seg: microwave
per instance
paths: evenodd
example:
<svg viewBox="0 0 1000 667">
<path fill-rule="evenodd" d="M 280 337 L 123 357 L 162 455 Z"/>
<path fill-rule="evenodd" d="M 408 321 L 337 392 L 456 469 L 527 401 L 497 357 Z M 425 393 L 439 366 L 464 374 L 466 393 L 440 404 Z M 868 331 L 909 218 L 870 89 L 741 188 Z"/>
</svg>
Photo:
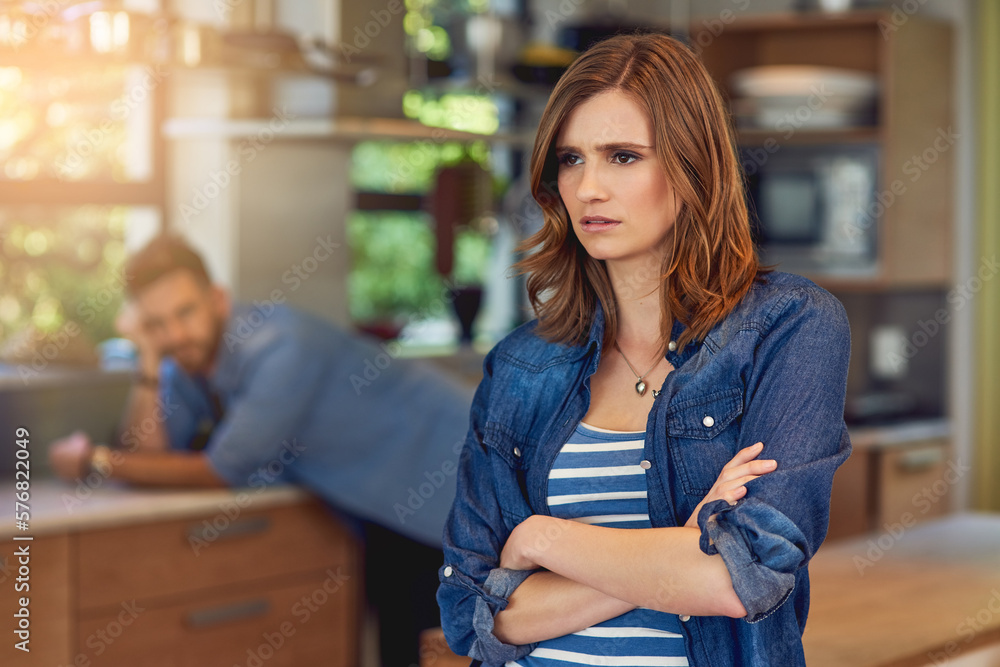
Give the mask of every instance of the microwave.
<svg viewBox="0 0 1000 667">
<path fill-rule="evenodd" d="M 779 269 L 790 272 L 865 277 L 877 275 L 879 217 L 885 209 L 877 200 L 879 160 L 879 146 L 870 144 L 820 145 L 746 146 L 741 151 L 750 219 L 764 264 L 777 264 Z"/>
</svg>

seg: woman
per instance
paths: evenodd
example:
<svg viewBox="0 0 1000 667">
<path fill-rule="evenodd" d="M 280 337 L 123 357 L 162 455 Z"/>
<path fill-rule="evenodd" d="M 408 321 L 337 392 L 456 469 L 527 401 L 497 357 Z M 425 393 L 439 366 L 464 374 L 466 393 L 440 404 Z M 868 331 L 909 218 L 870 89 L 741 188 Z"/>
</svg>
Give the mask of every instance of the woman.
<svg viewBox="0 0 1000 667">
<path fill-rule="evenodd" d="M 531 162 L 532 193 L 544 211 L 544 228 L 525 243 L 534 252 L 520 263 L 538 319 L 514 331 L 487 355 L 459 468 L 457 495 L 447 523 L 438 597 L 446 636 L 453 650 L 491 665 L 804 665 L 801 637 L 808 609 L 808 563 L 826 535 L 832 475 L 851 451 L 843 416 L 850 338 L 844 309 L 833 296 L 802 277 L 760 268 L 753 246 L 732 134 L 721 98 L 703 67 L 687 48 L 665 35 L 630 35 L 602 41 L 578 58 L 556 85 L 540 123 Z"/>
</svg>

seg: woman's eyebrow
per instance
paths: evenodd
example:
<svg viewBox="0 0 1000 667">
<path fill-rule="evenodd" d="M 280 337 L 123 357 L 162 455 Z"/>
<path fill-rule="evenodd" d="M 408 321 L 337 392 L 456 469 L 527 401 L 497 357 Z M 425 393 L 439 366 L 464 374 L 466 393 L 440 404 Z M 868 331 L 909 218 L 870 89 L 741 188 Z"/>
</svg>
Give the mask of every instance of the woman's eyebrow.
<svg viewBox="0 0 1000 667">
<path fill-rule="evenodd" d="M 597 152 L 610 152 L 620 150 L 651 150 L 653 146 L 630 142 L 615 142 L 611 143 L 598 144 L 594 147 Z M 560 145 L 555 147 L 555 152 L 571 152 L 578 153 L 583 152 L 578 147 L 572 146 Z"/>
</svg>

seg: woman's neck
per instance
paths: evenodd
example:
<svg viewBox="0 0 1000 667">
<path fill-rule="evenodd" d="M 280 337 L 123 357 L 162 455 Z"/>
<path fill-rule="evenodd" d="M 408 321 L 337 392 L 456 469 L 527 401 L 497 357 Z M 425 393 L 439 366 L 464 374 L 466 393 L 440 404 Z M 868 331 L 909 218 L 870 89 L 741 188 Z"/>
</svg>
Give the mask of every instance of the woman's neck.
<svg viewBox="0 0 1000 667">
<path fill-rule="evenodd" d="M 632 351 L 652 359 L 654 350 L 658 349 L 660 345 L 661 296 L 662 282 L 660 278 L 661 265 L 659 259 L 651 256 L 647 261 L 605 262 L 611 284 L 616 297 L 618 322 L 617 331 L 617 342 L 622 347 Z"/>
</svg>

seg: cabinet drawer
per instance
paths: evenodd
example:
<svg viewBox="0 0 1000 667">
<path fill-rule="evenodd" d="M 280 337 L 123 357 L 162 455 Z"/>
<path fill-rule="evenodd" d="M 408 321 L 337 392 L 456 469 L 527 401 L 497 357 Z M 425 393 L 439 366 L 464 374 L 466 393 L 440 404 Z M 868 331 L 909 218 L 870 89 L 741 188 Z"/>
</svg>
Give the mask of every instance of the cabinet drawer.
<svg viewBox="0 0 1000 667">
<path fill-rule="evenodd" d="M 142 607 L 158 597 L 178 595 L 201 589 L 263 580 L 278 575 L 314 572 L 341 565 L 353 573 L 356 567 L 356 545 L 353 537 L 317 500 L 295 505 L 258 511 L 245 510 L 237 514 L 231 509 L 197 519 L 168 521 L 104 530 L 88 531 L 77 536 L 79 560 L 78 604 L 81 611 L 120 606 L 124 601 L 137 600 Z"/>
<path fill-rule="evenodd" d="M 104 615 L 81 619 L 77 633 L 77 658 L 83 654 L 93 667 L 196 667 L 204 665 L 265 665 L 269 667 L 300 667 L 310 665 L 337 667 L 357 667 L 358 605 L 356 576 L 345 577 L 334 569 L 332 573 L 296 585 L 257 591 L 258 585 L 249 585 L 240 593 L 214 597 L 203 601 L 152 608 L 144 608 L 127 603 Z"/>
<path fill-rule="evenodd" d="M 63 535 L 37 537 L 30 541 L 5 540 L 0 546 L 0 616 L 3 620 L 4 643 L 0 653 L 0 665 L 11 665 L 21 667 L 51 667 L 70 663 L 72 619 L 69 612 L 70 590 L 70 557 L 69 538 Z M 15 648 L 15 643 L 22 640 L 13 631 L 18 629 L 19 620 L 14 614 L 20 612 L 20 597 L 28 597 L 29 640 L 27 653 Z M 16 552 L 26 546 L 29 572 L 26 581 L 16 581 L 23 576 L 20 572 L 21 558 Z M 26 591 L 18 591 L 15 587 L 19 584 L 22 588 L 26 583 L 30 588 Z"/>
<path fill-rule="evenodd" d="M 883 529 L 884 525 L 903 522 L 906 514 L 913 516 L 911 522 L 944 515 L 949 511 L 951 485 L 948 462 L 948 440 L 934 440 L 883 450 L 879 455 L 878 529 Z"/>
</svg>

